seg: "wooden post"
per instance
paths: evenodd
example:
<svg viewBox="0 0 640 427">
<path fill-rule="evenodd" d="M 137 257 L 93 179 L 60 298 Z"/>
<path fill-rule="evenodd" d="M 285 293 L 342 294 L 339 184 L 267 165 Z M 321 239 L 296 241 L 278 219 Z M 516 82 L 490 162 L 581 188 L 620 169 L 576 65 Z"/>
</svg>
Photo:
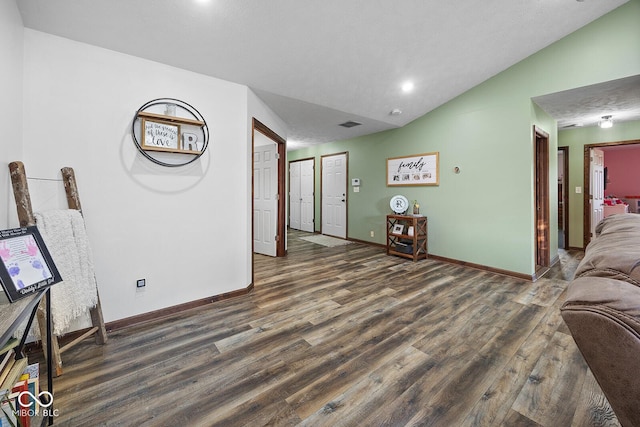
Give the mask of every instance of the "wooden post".
<svg viewBox="0 0 640 427">
<path fill-rule="evenodd" d="M 69 167 L 62 167 L 61 172 L 64 186 L 67 198 L 68 208 L 80 211 L 82 214 L 82 209 L 79 196 L 77 185 L 75 178 L 75 174 L 73 168 Z"/>
<path fill-rule="evenodd" d="M 26 175 L 23 163 L 19 161 L 9 163 L 10 175 L 11 177 L 19 222 L 21 227 L 23 227 L 35 225 L 35 218 L 33 213 Z"/>
<path fill-rule="evenodd" d="M 61 171 L 69 208 L 77 210 L 82 214 L 82 210 L 74 170 L 70 167 L 63 167 Z M 90 314 L 93 327 L 97 329 L 95 336 L 96 344 L 101 345 L 107 341 L 106 329 L 104 323 L 99 294 L 96 306 L 90 309 Z"/>
</svg>

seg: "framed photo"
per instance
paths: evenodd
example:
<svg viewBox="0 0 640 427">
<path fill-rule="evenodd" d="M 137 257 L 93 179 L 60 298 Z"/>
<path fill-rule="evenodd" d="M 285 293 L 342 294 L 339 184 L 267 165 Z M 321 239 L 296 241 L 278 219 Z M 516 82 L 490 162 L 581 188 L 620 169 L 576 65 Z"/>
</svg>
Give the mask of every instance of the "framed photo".
<svg viewBox="0 0 640 427">
<path fill-rule="evenodd" d="M 439 185 L 439 152 L 434 152 L 410 156 L 387 158 L 387 186 L 418 186 Z"/>
<path fill-rule="evenodd" d="M 10 302 L 20 299 L 61 281 L 62 279 L 36 226 L 25 227 L 0 231 L 0 282 Z"/>
<path fill-rule="evenodd" d="M 392 234 L 402 234 L 404 230 L 404 226 L 405 225 L 396 223 L 396 225 L 395 223 L 392 230 Z"/>
<path fill-rule="evenodd" d="M 144 118 L 142 120 L 142 139 L 141 148 L 145 150 L 156 151 L 160 151 L 177 152 L 181 151 L 180 142 L 180 125 L 175 123 L 161 121 L 156 119 L 152 120 Z"/>
</svg>

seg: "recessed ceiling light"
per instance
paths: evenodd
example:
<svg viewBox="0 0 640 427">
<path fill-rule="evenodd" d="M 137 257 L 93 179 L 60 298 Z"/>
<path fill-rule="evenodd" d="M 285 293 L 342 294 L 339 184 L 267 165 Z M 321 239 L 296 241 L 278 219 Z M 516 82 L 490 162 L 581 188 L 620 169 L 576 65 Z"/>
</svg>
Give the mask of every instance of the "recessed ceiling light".
<svg viewBox="0 0 640 427">
<path fill-rule="evenodd" d="M 402 90 L 404 93 L 408 93 L 412 91 L 413 91 L 414 87 L 415 87 L 413 82 L 412 82 L 409 81 L 402 84 Z"/>
<path fill-rule="evenodd" d="M 392 110 L 391 110 L 389 114 L 393 116 L 396 116 L 402 114 L 402 110 L 396 108 Z"/>
</svg>

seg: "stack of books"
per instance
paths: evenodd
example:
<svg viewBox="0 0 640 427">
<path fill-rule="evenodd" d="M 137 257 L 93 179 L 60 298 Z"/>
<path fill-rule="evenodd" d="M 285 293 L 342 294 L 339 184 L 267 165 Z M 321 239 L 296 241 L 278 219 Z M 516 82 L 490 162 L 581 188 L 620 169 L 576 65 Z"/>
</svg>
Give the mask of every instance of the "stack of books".
<svg viewBox="0 0 640 427">
<path fill-rule="evenodd" d="M 18 344 L 18 340 L 14 338 L 7 342 L 0 350 L 0 427 L 30 427 L 32 417 L 38 413 L 38 400 L 34 398 L 39 394 L 39 363 L 28 365 L 26 356 L 16 359 L 15 348 Z"/>
</svg>

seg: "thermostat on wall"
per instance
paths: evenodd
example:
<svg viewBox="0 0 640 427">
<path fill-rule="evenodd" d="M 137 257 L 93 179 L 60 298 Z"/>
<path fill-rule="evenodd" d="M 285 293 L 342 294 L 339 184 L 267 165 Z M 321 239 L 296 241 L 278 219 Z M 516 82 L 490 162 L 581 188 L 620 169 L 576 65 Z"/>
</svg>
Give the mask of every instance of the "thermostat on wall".
<svg viewBox="0 0 640 427">
<path fill-rule="evenodd" d="M 354 178 L 351 180 L 352 186 L 360 186 L 360 179 L 358 178 Z"/>
</svg>

